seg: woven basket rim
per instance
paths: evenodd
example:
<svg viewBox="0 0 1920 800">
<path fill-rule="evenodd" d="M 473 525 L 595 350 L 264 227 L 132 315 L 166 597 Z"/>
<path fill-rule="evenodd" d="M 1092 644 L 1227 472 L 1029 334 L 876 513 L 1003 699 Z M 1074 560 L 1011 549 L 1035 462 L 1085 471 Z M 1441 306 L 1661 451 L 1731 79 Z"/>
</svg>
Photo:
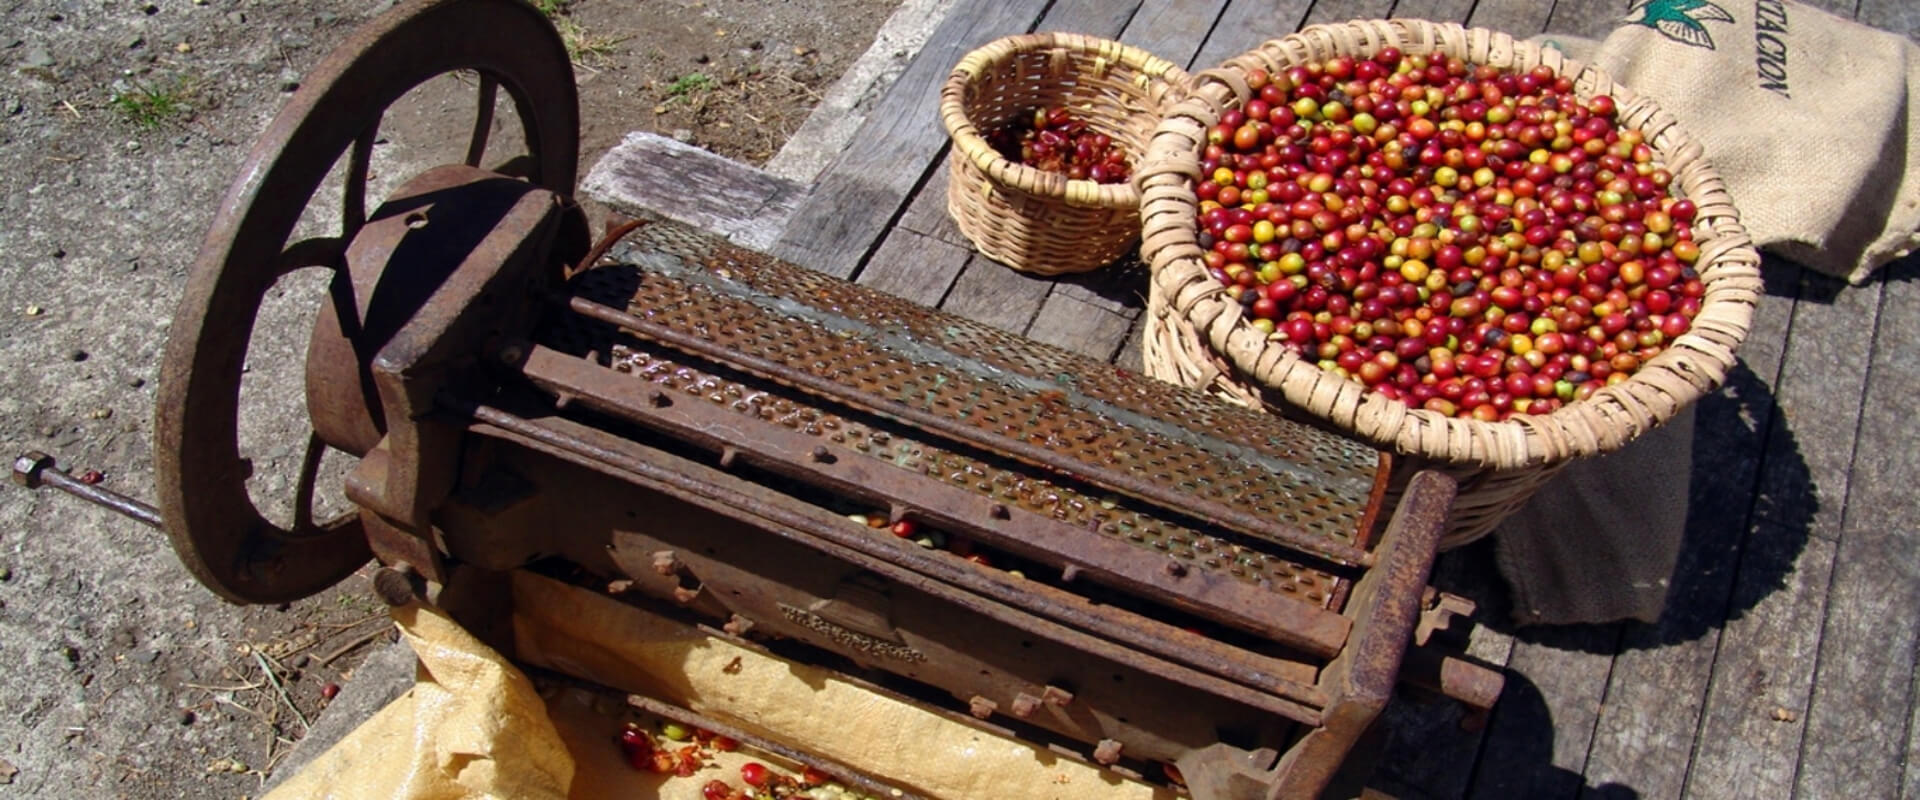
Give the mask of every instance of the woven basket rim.
<svg viewBox="0 0 1920 800">
<path fill-rule="evenodd" d="M 1747 333 L 1760 291 L 1759 259 L 1720 180 L 1693 139 L 1666 112 L 1597 69 L 1508 34 L 1450 23 L 1397 19 L 1314 25 L 1267 43 L 1216 68 L 1193 74 L 1187 97 L 1172 107 L 1153 135 L 1135 183 L 1143 188 L 1144 253 L 1156 287 L 1174 314 L 1190 323 L 1211 356 L 1229 363 L 1237 375 L 1213 375 L 1213 381 L 1240 380 L 1277 394 L 1286 402 L 1363 438 L 1406 454 L 1498 470 L 1536 468 L 1614 450 L 1718 387 L 1734 364 L 1734 350 Z M 1673 185 L 1696 204 L 1695 238 L 1703 253 L 1694 266 L 1706 285 L 1701 310 L 1690 329 L 1624 381 L 1542 416 L 1517 415 L 1499 423 L 1457 418 L 1406 405 L 1325 370 L 1257 330 L 1201 264 L 1197 235 L 1199 152 L 1204 146 L 1206 122 L 1251 96 L 1243 74 L 1263 59 L 1286 65 L 1336 54 L 1369 54 L 1388 45 L 1415 54 L 1441 51 L 1501 67 L 1538 63 L 1575 78 L 1575 95 L 1611 94 L 1616 100 L 1622 124 L 1641 128 L 1658 156 L 1674 174 Z M 1653 381 L 1656 371 L 1672 379 Z"/>
<path fill-rule="evenodd" d="M 1009 160 L 991 146 L 966 114 L 964 104 L 965 90 L 972 81 L 1019 54 L 1055 48 L 1120 64 L 1151 80 L 1163 81 L 1177 87 L 1188 82 L 1188 74 L 1174 63 L 1144 50 L 1115 40 L 1068 32 L 1042 32 L 1001 37 L 968 53 L 953 68 L 940 94 L 940 115 L 956 152 L 1002 184 L 1016 186 L 1034 196 L 1057 199 L 1076 205 L 1118 208 L 1137 208 L 1141 192 L 1133 181 L 1105 184 L 1083 179 L 1069 179 Z M 1136 164 L 1145 165 L 1145 152 L 1133 155 Z"/>
</svg>

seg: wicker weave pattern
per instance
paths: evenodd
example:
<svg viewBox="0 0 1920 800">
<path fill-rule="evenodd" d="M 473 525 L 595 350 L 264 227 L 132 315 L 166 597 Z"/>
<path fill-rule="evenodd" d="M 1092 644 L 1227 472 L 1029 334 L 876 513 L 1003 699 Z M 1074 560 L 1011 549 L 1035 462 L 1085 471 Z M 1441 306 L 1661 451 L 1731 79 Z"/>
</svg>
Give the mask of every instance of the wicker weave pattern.
<svg viewBox="0 0 1920 800">
<path fill-rule="evenodd" d="M 949 210 L 962 232 L 985 254 L 1015 269 L 1043 275 L 1083 272 L 1103 266 L 1129 251 L 1139 235 L 1139 192 L 1131 183 L 1101 184 L 1031 168 L 1003 158 L 980 134 L 1038 107 L 1064 106 L 1091 128 L 1111 137 L 1137 168 L 1155 125 L 1187 75 L 1171 62 L 1114 41 L 1068 33 L 1040 33 L 1002 38 L 968 54 L 955 68 L 941 92 L 941 116 L 954 145 L 950 161 Z"/>
<path fill-rule="evenodd" d="M 1192 96 L 1176 106 L 1157 129 L 1135 183 L 1143 187 L 1144 253 L 1153 270 L 1144 352 L 1147 372 L 1162 379 L 1210 389 L 1245 405 L 1264 402 L 1286 413 L 1320 421 L 1403 455 L 1393 486 L 1400 487 L 1418 469 L 1440 469 L 1462 479 L 1454 520 L 1442 546 L 1458 546 L 1488 533 L 1570 459 L 1612 451 L 1665 421 L 1724 381 L 1760 295 L 1759 259 L 1720 180 L 1702 157 L 1702 148 L 1664 112 L 1592 68 L 1499 32 L 1413 20 L 1371 21 L 1309 27 L 1194 76 Z M 1253 327 L 1219 283 L 1206 274 L 1196 236 L 1197 198 L 1193 191 L 1208 130 L 1223 112 L 1251 96 L 1243 74 L 1254 67 L 1271 71 L 1340 55 L 1368 56 L 1389 45 L 1413 54 L 1438 51 L 1476 63 L 1523 71 L 1543 63 L 1557 73 L 1575 76 L 1576 94 L 1615 96 L 1623 125 L 1642 129 L 1656 154 L 1674 174 L 1674 185 L 1699 208 L 1694 231 L 1702 252 L 1696 266 L 1707 288 L 1693 327 L 1628 380 L 1544 416 L 1520 415 L 1502 423 L 1453 418 L 1388 399 L 1316 366 Z"/>
</svg>

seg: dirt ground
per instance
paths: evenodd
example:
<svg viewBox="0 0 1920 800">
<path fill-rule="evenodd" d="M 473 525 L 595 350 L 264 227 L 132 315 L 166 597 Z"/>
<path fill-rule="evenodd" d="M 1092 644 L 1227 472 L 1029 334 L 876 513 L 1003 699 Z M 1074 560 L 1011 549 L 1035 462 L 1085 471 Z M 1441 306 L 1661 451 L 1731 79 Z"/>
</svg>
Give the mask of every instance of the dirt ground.
<svg viewBox="0 0 1920 800">
<path fill-rule="evenodd" d="M 43 449 L 76 471 L 99 469 L 105 486 L 139 497 L 152 497 L 151 415 L 163 341 L 189 265 L 237 164 L 306 71 L 356 26 L 394 4 L 343 0 L 15 0 L 0 15 L 0 324 L 0 455 Z M 352 669 L 388 630 L 364 573 L 320 596 L 282 607 L 236 607 L 219 601 L 189 577 L 156 531 L 61 495 L 0 486 L 0 796 L 239 797 L 255 794 L 325 704 L 323 686 L 353 692 Z M 756 164 L 775 153 L 832 82 L 862 53 L 895 4 L 892 0 L 816 0 L 812 2 L 544 0 L 574 51 L 583 109 L 582 171 L 629 130 L 654 130 Z M 241 444 L 257 466 L 251 488 L 271 517 L 282 513 L 305 438 L 299 367 L 319 281 L 297 273 L 272 291 L 250 345 Z M 373 160 L 376 190 L 445 159 L 446 143 L 464 143 L 473 82 L 455 76 L 428 85 L 390 114 Z M 320 209 L 308 223 L 326 227 L 338 213 Z"/>
</svg>

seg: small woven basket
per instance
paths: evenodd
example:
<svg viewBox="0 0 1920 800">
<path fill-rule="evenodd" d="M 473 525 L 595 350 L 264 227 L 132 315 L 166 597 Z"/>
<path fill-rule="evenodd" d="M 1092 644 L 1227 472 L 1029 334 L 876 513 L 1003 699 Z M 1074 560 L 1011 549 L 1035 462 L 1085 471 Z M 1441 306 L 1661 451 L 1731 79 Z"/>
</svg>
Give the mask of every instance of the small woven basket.
<svg viewBox="0 0 1920 800">
<path fill-rule="evenodd" d="M 1066 107 L 1075 118 L 1109 137 L 1127 154 L 1130 166 L 1138 167 L 1153 129 L 1187 75 L 1172 63 L 1119 42 L 1069 33 L 1040 33 L 1002 38 L 970 53 L 955 67 L 941 93 L 941 116 L 954 144 L 948 194 L 949 210 L 959 227 L 981 252 L 1017 270 L 1044 275 L 1083 272 L 1098 268 L 1129 252 L 1139 236 L 1139 192 L 1132 183 L 1102 184 L 1024 166 L 1002 157 L 981 134 L 1040 107 Z"/>
<path fill-rule="evenodd" d="M 1443 548 L 1466 544 L 1489 532 L 1570 460 L 1614 450 L 1675 415 L 1725 380 L 1763 288 L 1756 253 L 1720 180 L 1702 157 L 1702 148 L 1668 115 L 1595 69 L 1498 32 L 1413 20 L 1372 21 L 1308 27 L 1193 77 L 1191 95 L 1174 107 L 1157 129 L 1135 182 L 1143 188 L 1144 255 L 1152 271 L 1144 345 L 1145 369 L 1157 377 L 1321 424 L 1401 454 L 1389 490 L 1390 502 L 1416 470 L 1437 469 L 1457 477 L 1461 486 Z M 1195 184 L 1208 131 L 1222 113 L 1251 96 L 1243 75 L 1254 68 L 1272 71 L 1341 55 L 1367 56 L 1389 45 L 1411 54 L 1441 52 L 1478 64 L 1523 71 L 1544 63 L 1558 74 L 1574 76 L 1578 96 L 1613 95 L 1623 126 L 1641 129 L 1681 193 L 1696 202 L 1695 239 L 1702 249 L 1695 267 L 1706 285 L 1702 306 L 1690 329 L 1628 379 L 1544 416 L 1518 415 L 1503 423 L 1454 418 L 1403 404 L 1322 369 L 1256 329 L 1203 265 L 1197 237 Z"/>
</svg>

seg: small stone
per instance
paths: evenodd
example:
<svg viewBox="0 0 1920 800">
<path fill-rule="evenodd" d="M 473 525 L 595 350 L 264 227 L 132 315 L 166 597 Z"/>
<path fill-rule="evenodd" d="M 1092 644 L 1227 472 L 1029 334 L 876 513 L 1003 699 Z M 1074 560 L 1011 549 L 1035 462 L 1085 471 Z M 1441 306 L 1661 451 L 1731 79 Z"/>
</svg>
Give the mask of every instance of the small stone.
<svg viewBox="0 0 1920 800">
<path fill-rule="evenodd" d="M 0 784 L 11 784 L 19 771 L 17 767 L 5 760 L 0 760 Z"/>
<path fill-rule="evenodd" d="M 74 647 L 70 645 L 66 645 L 61 648 L 61 654 L 63 658 L 71 664 L 77 663 L 80 657 L 79 651 Z"/>
<path fill-rule="evenodd" d="M 244 24 L 247 20 L 245 13 L 240 11 L 232 11 L 226 15 L 229 21 L 236 24 Z"/>
<path fill-rule="evenodd" d="M 63 247 L 56 246 L 49 254 L 52 258 L 59 259 L 63 259 L 67 254 Z"/>
<path fill-rule="evenodd" d="M 138 389 L 144 387 L 146 383 L 145 379 L 141 377 L 134 377 L 128 380 L 127 385 L 131 388 Z"/>
<path fill-rule="evenodd" d="M 4 105 L 5 113 L 9 116 L 17 115 L 23 112 L 24 107 L 21 101 L 16 98 L 9 98 Z"/>
<path fill-rule="evenodd" d="M 13 576 L 10 566 L 0 566 L 0 582 L 10 582 Z"/>
<path fill-rule="evenodd" d="M 41 307 L 29 304 L 25 310 L 25 314 L 30 317 L 40 316 L 44 311 Z"/>
<path fill-rule="evenodd" d="M 654 114 L 663 114 L 667 113 L 668 108 L 664 105 L 657 105 L 652 108 Z"/>
<path fill-rule="evenodd" d="M 694 63 L 703 65 L 711 62 L 711 57 L 705 54 L 700 54 L 692 59 Z"/>
<path fill-rule="evenodd" d="M 35 47 L 27 51 L 22 62 L 24 66 L 31 67 L 45 68 L 54 66 L 55 62 L 49 51 L 43 47 Z"/>
<path fill-rule="evenodd" d="M 292 666 L 297 669 L 307 667 L 311 660 L 308 654 L 302 653 L 295 657 L 292 662 Z"/>
<path fill-rule="evenodd" d="M 207 5 L 208 0 L 192 0 L 193 5 L 200 6 Z"/>
<path fill-rule="evenodd" d="M 137 35 L 128 40 L 126 47 L 129 49 L 137 49 L 145 45 L 146 43 L 144 36 Z"/>
<path fill-rule="evenodd" d="M 109 419 L 112 415 L 112 410 L 109 408 L 99 408 L 89 412 L 89 417 L 96 420 L 103 419 Z"/>
<path fill-rule="evenodd" d="M 182 42 L 177 44 L 175 48 L 176 52 L 183 54 L 190 53 L 192 52 L 193 48 L 191 44 L 186 42 Z"/>
<path fill-rule="evenodd" d="M 1771 714 L 1773 720 L 1780 722 L 1793 722 L 1797 720 L 1797 714 L 1790 710 L 1783 707 L 1777 707 Z"/>
<path fill-rule="evenodd" d="M 145 14 L 150 16 L 158 13 L 160 9 L 157 4 L 150 2 L 142 5 L 141 11 Z"/>
<path fill-rule="evenodd" d="M 680 142 L 689 144 L 693 142 L 693 132 L 689 129 L 681 128 L 677 128 L 672 130 L 670 134 L 673 139 Z"/>
<path fill-rule="evenodd" d="M 152 664 L 157 662 L 161 654 L 157 649 L 148 648 L 140 652 L 137 657 L 143 662 L 148 664 Z"/>
<path fill-rule="evenodd" d="M 138 141 L 130 140 L 123 145 L 123 149 L 129 152 L 135 152 L 141 150 L 141 145 Z"/>
<path fill-rule="evenodd" d="M 183 709 L 180 714 L 179 719 L 179 724 L 183 726 L 191 726 L 197 719 L 195 712 L 190 709 Z"/>
<path fill-rule="evenodd" d="M 68 352 L 67 356 L 70 361 L 77 362 L 82 362 L 87 360 L 90 356 L 88 352 L 82 349 L 77 348 Z"/>
<path fill-rule="evenodd" d="M 281 92 L 292 92 L 297 90 L 300 85 L 300 74 L 292 69 L 283 69 L 279 75 Z"/>
</svg>

